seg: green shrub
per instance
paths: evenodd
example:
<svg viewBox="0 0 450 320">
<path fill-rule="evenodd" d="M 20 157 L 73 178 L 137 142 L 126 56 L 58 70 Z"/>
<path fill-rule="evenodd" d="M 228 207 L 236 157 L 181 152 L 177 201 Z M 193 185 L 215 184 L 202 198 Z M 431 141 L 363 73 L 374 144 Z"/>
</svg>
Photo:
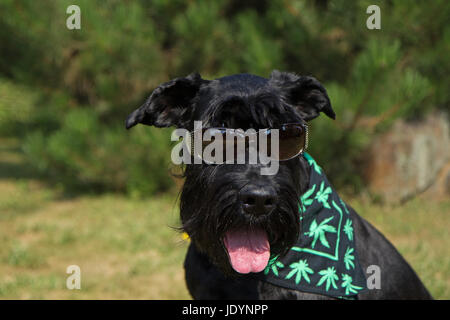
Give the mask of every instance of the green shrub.
<svg viewBox="0 0 450 320">
<path fill-rule="evenodd" d="M 25 86 L 17 84 L 7 80 L 0 78 L 0 135 L 7 135 L 11 136 L 20 134 L 21 129 L 25 129 L 21 125 L 29 121 L 33 106 L 35 103 L 37 94 Z"/>
<path fill-rule="evenodd" d="M 2 0 L 0 6 L 0 134 L 20 137 L 30 165 L 66 188 L 82 190 L 112 190 L 143 196 L 167 189 L 171 183 L 167 170 L 170 161 L 168 132 L 140 126 L 129 133 L 124 130 L 123 123 L 127 115 L 141 103 L 159 83 L 197 71 L 206 79 L 241 72 L 252 73 L 267 77 L 273 68 L 314 76 L 325 85 L 337 114 L 335 122 L 321 117 L 311 123 L 311 153 L 324 165 L 336 187 L 351 186 L 357 191 L 362 187 L 361 168 L 365 151 L 374 136 L 385 130 L 399 117 L 419 117 L 434 108 L 448 109 L 450 102 L 448 71 L 450 67 L 448 56 L 450 41 L 450 3 L 446 0 L 423 3 L 412 0 L 379 2 L 382 12 L 382 30 L 368 30 L 366 26 L 368 0 L 351 2 L 343 0 L 307 1 L 264 0 L 243 2 L 238 0 L 200 1 L 129 0 L 119 1 L 81 0 L 77 2 L 81 9 L 81 30 L 67 30 L 66 24 L 66 7 L 74 2 L 70 0 L 54 1 Z"/>
<path fill-rule="evenodd" d="M 124 130 L 124 126 L 106 127 L 101 124 L 96 113 L 91 109 L 75 109 L 65 115 L 61 128 L 47 135 L 39 131 L 29 134 L 24 141 L 23 149 L 29 160 L 44 175 L 56 183 L 76 191 L 113 191 L 126 192 L 135 196 L 144 196 L 168 190 L 172 183 L 168 170 L 170 158 L 170 137 L 168 131 L 140 127 L 136 128 L 132 134 Z"/>
</svg>

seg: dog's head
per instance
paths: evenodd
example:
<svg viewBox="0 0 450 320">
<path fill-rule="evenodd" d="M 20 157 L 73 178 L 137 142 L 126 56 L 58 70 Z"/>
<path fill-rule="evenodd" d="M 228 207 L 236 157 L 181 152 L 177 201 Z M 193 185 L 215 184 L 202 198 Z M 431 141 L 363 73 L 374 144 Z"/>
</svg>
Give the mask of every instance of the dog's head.
<svg viewBox="0 0 450 320">
<path fill-rule="evenodd" d="M 296 241 L 300 232 L 299 207 L 300 196 L 307 188 L 309 179 L 305 159 L 298 156 L 286 161 L 280 161 L 278 172 L 273 175 L 261 175 L 262 164 L 187 164 L 185 170 L 185 183 L 182 191 L 180 212 L 183 230 L 187 232 L 198 249 L 208 255 L 209 259 L 228 274 L 256 272 L 262 271 L 267 264 L 270 255 L 284 254 Z M 304 123 L 313 119 L 322 112 L 334 119 L 335 115 L 324 87 L 315 78 L 288 73 L 273 71 L 269 79 L 247 74 L 232 75 L 214 80 L 204 80 L 196 73 L 183 78 L 178 78 L 157 87 L 143 105 L 130 114 L 125 127 L 130 128 L 139 123 L 159 127 L 174 127 L 194 130 L 194 121 L 201 121 L 206 128 L 222 127 L 236 129 L 252 129 L 277 128 L 288 123 Z"/>
</svg>

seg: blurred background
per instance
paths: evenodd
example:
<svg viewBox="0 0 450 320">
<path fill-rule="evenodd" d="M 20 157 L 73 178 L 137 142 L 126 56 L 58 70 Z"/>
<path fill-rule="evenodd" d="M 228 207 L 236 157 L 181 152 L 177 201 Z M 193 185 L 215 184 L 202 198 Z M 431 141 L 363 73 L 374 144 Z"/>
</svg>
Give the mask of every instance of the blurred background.
<svg viewBox="0 0 450 320">
<path fill-rule="evenodd" d="M 314 76 L 327 88 L 337 119 L 319 118 L 311 122 L 310 152 L 323 167 L 335 188 L 360 213 L 387 236 L 411 264 L 435 298 L 450 298 L 450 241 L 448 235 L 450 220 L 450 127 L 448 115 L 450 100 L 450 4 L 447 0 L 420 1 L 264 0 L 239 1 L 235 0 L 199 1 L 188 0 L 56 1 L 0 0 L 0 298 L 67 299 L 188 299 L 182 265 L 188 242 L 171 227 L 179 226 L 177 196 L 182 181 L 170 175 L 170 131 L 141 126 L 126 132 L 123 123 L 129 113 L 139 106 L 158 84 L 198 70 L 206 80 L 244 71 L 266 77 L 275 69 Z M 81 290 L 67 290 L 66 285 L 66 267 L 77 264 L 81 269 Z M 67 7 L 75 3 L 81 8 L 81 30 L 70 30 L 66 27 Z M 378 4 L 381 10 L 381 30 L 369 30 L 366 26 L 367 6 Z"/>
</svg>

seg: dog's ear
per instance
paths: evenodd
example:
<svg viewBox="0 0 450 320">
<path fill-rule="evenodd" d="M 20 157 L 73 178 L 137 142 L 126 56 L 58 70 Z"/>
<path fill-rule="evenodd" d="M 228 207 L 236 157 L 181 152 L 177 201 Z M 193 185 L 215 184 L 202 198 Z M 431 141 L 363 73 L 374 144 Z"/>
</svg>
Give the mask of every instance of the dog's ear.
<svg viewBox="0 0 450 320">
<path fill-rule="evenodd" d="M 193 99 L 198 92 L 202 84 L 209 81 L 203 80 L 198 73 L 193 73 L 186 77 L 182 78 L 177 78 L 162 84 L 156 88 L 142 106 L 131 113 L 126 120 L 126 128 L 128 129 L 139 123 L 151 126 L 162 127 L 169 127 L 171 126 L 182 127 L 184 122 L 189 116 L 189 111 L 192 111 L 190 107 Z"/>
<path fill-rule="evenodd" d="M 329 118 L 335 119 L 335 115 L 326 91 L 322 84 L 314 78 L 309 76 L 299 76 L 295 74 L 286 72 L 281 72 L 276 70 L 271 73 L 269 81 L 271 85 L 277 87 L 283 94 L 287 102 L 293 106 L 304 120 L 308 121 L 317 117 L 320 112 L 324 112 Z"/>
</svg>

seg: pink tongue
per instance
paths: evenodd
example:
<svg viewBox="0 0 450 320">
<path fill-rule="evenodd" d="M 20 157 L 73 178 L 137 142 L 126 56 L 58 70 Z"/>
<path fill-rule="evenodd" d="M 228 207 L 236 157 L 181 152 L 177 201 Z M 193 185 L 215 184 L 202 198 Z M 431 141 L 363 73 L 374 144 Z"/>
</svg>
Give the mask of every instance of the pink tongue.
<svg viewBox="0 0 450 320">
<path fill-rule="evenodd" d="M 246 274 L 250 272 L 261 272 L 266 266 L 269 260 L 270 254 L 270 246 L 265 231 L 261 229 L 253 230 L 248 230 L 245 229 L 241 230 L 228 231 L 225 236 L 224 243 L 228 251 L 231 264 L 234 270 L 240 273 Z"/>
</svg>

